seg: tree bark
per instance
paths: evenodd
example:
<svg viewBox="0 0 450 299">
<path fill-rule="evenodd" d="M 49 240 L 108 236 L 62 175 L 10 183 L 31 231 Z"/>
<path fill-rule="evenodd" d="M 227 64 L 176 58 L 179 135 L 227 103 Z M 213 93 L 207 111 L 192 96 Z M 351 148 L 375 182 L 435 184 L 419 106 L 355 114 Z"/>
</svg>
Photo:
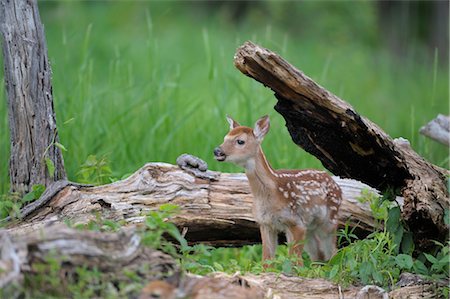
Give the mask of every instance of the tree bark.
<svg viewBox="0 0 450 299">
<path fill-rule="evenodd" d="M 389 189 L 400 190 L 404 198 L 403 218 L 414 233 L 416 246 L 424 250 L 433 244 L 431 240 L 444 240 L 448 238 L 449 228 L 444 222 L 444 213 L 450 203 L 446 180 L 447 171 L 430 164 L 412 150 L 408 143 L 401 140 L 394 140 L 375 124 L 357 113 L 352 106 L 320 86 L 277 54 L 252 43 L 247 42 L 237 50 L 234 61 L 237 68 L 244 74 L 267 86 L 273 90 L 278 101 L 274 109 L 286 119 L 286 125 L 294 142 L 301 147 L 321 160 L 324 166 L 336 175 L 356 179 L 384 191 Z"/>
<path fill-rule="evenodd" d="M 51 77 L 51 68 L 48 60 L 46 42 L 36 0 L 29 1 L 21 0 L 0 0 L 0 28 L 3 39 L 3 51 L 5 70 L 5 79 L 7 94 L 11 149 L 9 170 L 10 180 L 10 191 L 22 194 L 30 191 L 33 185 L 40 184 L 47 186 L 52 182 L 66 177 L 61 151 L 59 147 L 55 146 L 59 141 L 53 104 Z"/>
<path fill-rule="evenodd" d="M 23 217 L 18 223 L 13 223 L 8 230 L 15 235 L 36 231 L 51 223 L 69 221 L 74 224 L 86 223 L 99 217 L 131 225 L 142 224 L 149 211 L 156 210 L 163 204 L 170 203 L 180 206 L 180 213 L 169 219 L 183 231 L 187 229 L 185 237 L 189 242 L 202 242 L 215 246 L 232 246 L 259 243 L 260 239 L 258 227 L 252 215 L 252 196 L 245 174 L 212 172 L 215 180 L 208 180 L 194 176 L 176 166 L 163 163 L 149 163 L 128 178 L 108 185 L 93 187 L 83 186 L 64 181 L 56 182 L 48 188 L 38 201 L 22 209 Z M 339 214 L 339 224 L 343 226 L 347 224 L 363 234 L 375 230 L 375 223 L 369 205 L 358 201 L 362 190 L 377 193 L 373 188 L 353 180 L 342 179 L 334 177 L 343 190 L 344 199 Z"/>
</svg>

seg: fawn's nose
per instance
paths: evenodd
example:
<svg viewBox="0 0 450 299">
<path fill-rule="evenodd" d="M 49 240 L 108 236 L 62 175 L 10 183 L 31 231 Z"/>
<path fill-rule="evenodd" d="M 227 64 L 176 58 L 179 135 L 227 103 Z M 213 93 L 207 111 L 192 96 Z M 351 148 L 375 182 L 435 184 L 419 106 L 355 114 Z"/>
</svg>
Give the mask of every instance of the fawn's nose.
<svg viewBox="0 0 450 299">
<path fill-rule="evenodd" d="M 222 149 L 220 147 L 216 147 L 214 150 L 214 155 L 216 159 L 216 160 L 221 161 L 223 161 L 224 160 L 226 156 Z"/>
<path fill-rule="evenodd" d="M 214 150 L 214 155 L 217 156 L 223 156 L 224 154 L 221 148 L 220 147 L 216 147 Z"/>
</svg>

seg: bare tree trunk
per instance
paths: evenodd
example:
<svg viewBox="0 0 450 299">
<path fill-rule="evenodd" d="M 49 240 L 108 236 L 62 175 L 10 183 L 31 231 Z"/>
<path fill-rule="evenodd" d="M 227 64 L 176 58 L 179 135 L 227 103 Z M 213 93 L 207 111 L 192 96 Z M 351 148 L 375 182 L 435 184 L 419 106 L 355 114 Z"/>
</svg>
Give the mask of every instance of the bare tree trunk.
<svg viewBox="0 0 450 299">
<path fill-rule="evenodd" d="M 444 214 L 450 202 L 447 186 L 447 171 L 429 163 L 413 151 L 406 140 L 394 140 L 375 124 L 357 113 L 352 106 L 320 86 L 277 54 L 252 43 L 248 42 L 237 50 L 235 57 L 235 65 L 244 74 L 273 89 L 278 102 L 274 108 L 286 119 L 286 125 L 295 143 L 318 158 L 326 168 L 337 175 L 356 179 L 382 190 L 391 189 L 400 190 L 405 200 L 402 216 L 414 234 L 416 246 L 421 249 L 433 244 L 431 240 L 447 240 L 450 228 L 444 223 Z"/>
<path fill-rule="evenodd" d="M 27 193 L 34 184 L 48 185 L 52 182 L 66 177 L 61 151 L 59 147 L 55 146 L 59 141 L 53 104 L 51 78 L 51 70 L 48 59 L 46 42 L 42 25 L 40 19 L 36 0 L 0 0 L 0 28 L 3 39 L 3 50 L 5 69 L 5 80 L 8 99 L 11 150 L 10 161 L 10 188 L 12 192 Z"/>
</svg>

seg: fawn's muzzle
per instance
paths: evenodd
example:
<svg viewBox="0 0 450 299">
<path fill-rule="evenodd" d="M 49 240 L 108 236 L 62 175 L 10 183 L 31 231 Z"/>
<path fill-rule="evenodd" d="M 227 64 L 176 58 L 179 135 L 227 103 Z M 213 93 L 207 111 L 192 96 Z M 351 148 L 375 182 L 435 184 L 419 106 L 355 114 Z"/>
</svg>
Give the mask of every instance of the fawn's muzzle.
<svg viewBox="0 0 450 299">
<path fill-rule="evenodd" d="M 216 160 L 219 161 L 224 161 L 226 159 L 226 155 L 220 147 L 216 147 L 214 150 L 214 155 Z"/>
</svg>

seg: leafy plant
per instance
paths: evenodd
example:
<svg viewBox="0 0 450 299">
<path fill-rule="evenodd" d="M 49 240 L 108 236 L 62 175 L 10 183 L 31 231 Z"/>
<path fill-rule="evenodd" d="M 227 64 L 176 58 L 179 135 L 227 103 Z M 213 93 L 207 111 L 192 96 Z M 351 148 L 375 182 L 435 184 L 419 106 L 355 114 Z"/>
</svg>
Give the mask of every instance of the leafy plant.
<svg viewBox="0 0 450 299">
<path fill-rule="evenodd" d="M 82 164 L 80 169 L 77 174 L 80 182 L 90 184 L 99 185 L 111 182 L 113 179 L 111 178 L 112 172 L 108 159 L 104 156 L 98 159 L 95 155 L 89 155 L 84 163 Z"/>
<path fill-rule="evenodd" d="M 45 190 L 45 186 L 40 184 L 32 185 L 32 190 L 28 193 L 21 197 L 17 194 L 12 194 L 4 195 L 0 196 L 0 220 L 10 215 L 12 218 L 16 218 L 20 217 L 20 209 L 25 205 L 39 198 Z"/>
<path fill-rule="evenodd" d="M 157 211 L 151 211 L 145 219 L 145 223 L 146 229 L 144 230 L 142 240 L 143 244 L 163 251 L 172 255 L 176 256 L 178 252 L 178 249 L 182 251 L 187 251 L 191 249 L 188 245 L 186 240 L 180 233 L 177 227 L 168 220 L 179 212 L 179 207 L 172 204 L 162 204 Z M 178 248 L 171 242 L 166 239 L 167 235 L 178 242 L 180 247 Z"/>
</svg>

